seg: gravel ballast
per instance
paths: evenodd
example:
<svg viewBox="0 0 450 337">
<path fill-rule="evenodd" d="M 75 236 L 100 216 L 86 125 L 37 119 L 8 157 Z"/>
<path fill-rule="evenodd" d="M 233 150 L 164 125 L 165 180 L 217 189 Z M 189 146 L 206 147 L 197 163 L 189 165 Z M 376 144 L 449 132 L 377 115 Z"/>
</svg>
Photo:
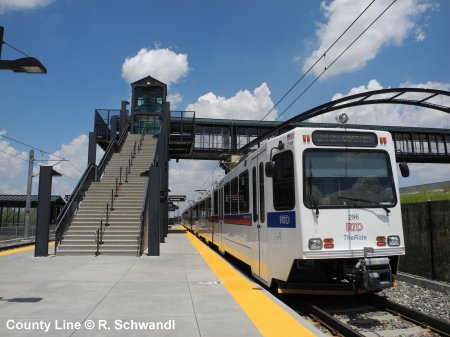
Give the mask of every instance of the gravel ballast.
<svg viewBox="0 0 450 337">
<path fill-rule="evenodd" d="M 386 297 L 390 300 L 421 312 L 429 314 L 441 320 L 450 322 L 450 296 L 444 293 L 408 283 L 399 281 L 397 287 L 391 288 L 384 290 L 378 294 Z"/>
</svg>

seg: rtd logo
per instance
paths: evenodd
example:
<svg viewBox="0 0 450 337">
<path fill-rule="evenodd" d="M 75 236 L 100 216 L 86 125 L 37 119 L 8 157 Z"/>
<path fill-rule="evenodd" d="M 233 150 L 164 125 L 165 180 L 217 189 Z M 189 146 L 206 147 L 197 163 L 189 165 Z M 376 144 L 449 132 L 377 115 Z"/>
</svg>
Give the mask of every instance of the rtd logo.
<svg viewBox="0 0 450 337">
<path fill-rule="evenodd" d="M 346 223 L 346 231 L 349 232 L 359 232 L 363 230 L 363 227 L 362 223 Z"/>
<path fill-rule="evenodd" d="M 288 225 L 290 222 L 290 217 L 287 215 L 282 215 L 279 217 L 280 223 L 281 224 Z"/>
</svg>

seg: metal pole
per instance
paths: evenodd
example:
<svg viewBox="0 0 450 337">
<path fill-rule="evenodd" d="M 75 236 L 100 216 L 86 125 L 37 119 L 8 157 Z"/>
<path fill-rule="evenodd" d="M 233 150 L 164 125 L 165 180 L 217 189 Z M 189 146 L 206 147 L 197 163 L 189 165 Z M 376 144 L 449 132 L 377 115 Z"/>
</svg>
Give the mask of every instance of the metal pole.
<svg viewBox="0 0 450 337">
<path fill-rule="evenodd" d="M 4 31 L 4 27 L 2 26 L 0 26 L 0 60 L 1 58 L 2 49 L 3 41 Z"/>
<path fill-rule="evenodd" d="M 30 148 L 29 155 L 29 159 L 28 178 L 27 189 L 26 204 L 25 213 L 24 234 L 24 238 L 25 240 L 29 240 L 30 218 L 31 199 L 32 187 L 33 170 L 34 158 L 34 150 Z"/>
</svg>

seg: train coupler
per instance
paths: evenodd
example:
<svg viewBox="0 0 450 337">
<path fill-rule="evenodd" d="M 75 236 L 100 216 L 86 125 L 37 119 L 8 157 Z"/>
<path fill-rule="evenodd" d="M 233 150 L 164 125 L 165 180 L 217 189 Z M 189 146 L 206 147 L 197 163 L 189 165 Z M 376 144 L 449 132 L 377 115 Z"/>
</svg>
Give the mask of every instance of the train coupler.
<svg viewBox="0 0 450 337">
<path fill-rule="evenodd" d="M 386 288 L 392 287 L 393 283 L 392 274 L 389 258 L 385 257 L 377 258 L 371 258 L 365 257 L 359 260 L 355 267 L 356 271 L 356 280 L 357 285 L 366 289 L 371 292 L 381 291 Z"/>
</svg>

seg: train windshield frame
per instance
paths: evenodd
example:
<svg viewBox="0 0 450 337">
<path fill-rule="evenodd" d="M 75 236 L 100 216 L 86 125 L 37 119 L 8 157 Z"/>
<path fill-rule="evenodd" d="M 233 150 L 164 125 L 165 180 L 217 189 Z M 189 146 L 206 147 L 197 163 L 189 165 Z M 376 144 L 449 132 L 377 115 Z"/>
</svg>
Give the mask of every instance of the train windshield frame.
<svg viewBox="0 0 450 337">
<path fill-rule="evenodd" d="M 305 206 L 310 209 L 327 208 L 388 208 L 396 206 L 397 198 L 391 163 L 389 155 L 386 151 L 380 150 L 345 149 L 318 149 L 314 148 L 303 151 L 303 201 Z"/>
</svg>

